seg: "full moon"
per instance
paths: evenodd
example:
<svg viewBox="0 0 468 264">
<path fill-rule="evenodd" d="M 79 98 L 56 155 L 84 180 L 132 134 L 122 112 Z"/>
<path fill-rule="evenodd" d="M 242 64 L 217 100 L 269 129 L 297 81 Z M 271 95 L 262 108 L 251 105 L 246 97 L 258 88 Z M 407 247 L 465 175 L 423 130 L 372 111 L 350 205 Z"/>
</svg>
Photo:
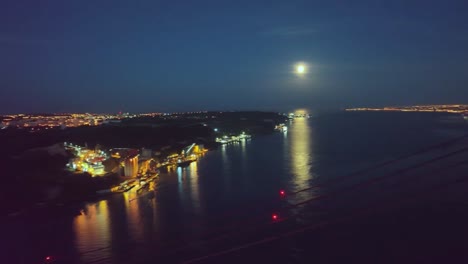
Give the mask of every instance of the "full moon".
<svg viewBox="0 0 468 264">
<path fill-rule="evenodd" d="M 302 74 L 305 72 L 305 66 L 303 65 L 298 65 L 296 69 L 297 73 Z"/>
<path fill-rule="evenodd" d="M 305 65 L 306 64 L 300 64 L 296 65 L 296 73 L 301 75 L 306 73 L 307 69 Z"/>
</svg>

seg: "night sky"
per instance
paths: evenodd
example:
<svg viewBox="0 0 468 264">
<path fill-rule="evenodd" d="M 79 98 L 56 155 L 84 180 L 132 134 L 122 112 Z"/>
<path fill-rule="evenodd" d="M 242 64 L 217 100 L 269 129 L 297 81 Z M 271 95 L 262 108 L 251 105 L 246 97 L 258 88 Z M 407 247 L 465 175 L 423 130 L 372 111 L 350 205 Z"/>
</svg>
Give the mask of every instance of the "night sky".
<svg viewBox="0 0 468 264">
<path fill-rule="evenodd" d="M 142 112 L 220 110 L 274 110 L 283 111 L 303 107 L 315 109 L 348 107 L 448 103 L 468 103 L 468 1 L 276 1 L 153 1 L 81 0 L 74 1 L 2 0 L 0 6 L 0 113 L 49 112 Z M 308 73 L 298 77 L 292 70 L 297 61 L 308 64 Z"/>
</svg>

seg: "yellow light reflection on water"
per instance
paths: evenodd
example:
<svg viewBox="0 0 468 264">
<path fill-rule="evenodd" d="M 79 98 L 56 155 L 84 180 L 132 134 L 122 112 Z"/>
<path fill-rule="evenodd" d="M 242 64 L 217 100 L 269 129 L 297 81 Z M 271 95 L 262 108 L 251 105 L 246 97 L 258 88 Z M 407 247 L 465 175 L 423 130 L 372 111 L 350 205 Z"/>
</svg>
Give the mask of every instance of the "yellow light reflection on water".
<svg viewBox="0 0 468 264">
<path fill-rule="evenodd" d="M 310 172 L 311 166 L 311 141 L 310 137 L 311 131 L 307 118 L 295 118 L 292 124 L 292 129 L 288 132 L 291 139 L 290 149 L 291 161 L 291 165 L 292 171 L 294 175 L 294 185 L 300 189 L 308 187 L 308 183 L 312 176 Z M 296 111 L 296 113 L 302 113 L 302 111 Z"/>
<path fill-rule="evenodd" d="M 229 164 L 229 158 L 227 154 L 226 147 L 227 149 L 227 145 L 223 144 L 221 145 L 221 149 L 222 159 L 224 164 L 227 165 Z"/>
<path fill-rule="evenodd" d="M 198 214 L 200 213 L 200 201 L 199 184 L 198 165 L 198 161 L 193 161 L 195 162 L 191 162 L 189 166 L 184 168 L 178 167 L 177 171 L 178 183 L 178 192 L 180 201 L 184 201 L 184 205 L 188 205 L 188 207 L 182 209 L 186 211 L 190 209 L 191 213 Z M 186 202 L 190 200 L 190 203 Z"/>
<path fill-rule="evenodd" d="M 198 166 L 197 161 L 190 163 L 190 175 L 192 179 L 195 178 L 197 179 L 198 177 Z"/>
<path fill-rule="evenodd" d="M 192 162 L 190 165 L 190 191 L 193 205 L 195 213 L 200 213 L 200 200 L 199 185 L 198 164 L 197 162 Z"/>
<path fill-rule="evenodd" d="M 246 143 L 246 139 L 242 139 L 240 143 L 241 149 L 242 162 L 241 164 L 243 173 L 247 173 L 247 158 Z"/>
<path fill-rule="evenodd" d="M 241 140 L 240 145 L 241 143 L 241 153 L 244 161 L 246 157 L 246 139 L 242 139 L 244 140 Z"/>
<path fill-rule="evenodd" d="M 110 225 L 108 203 L 107 199 L 93 204 L 87 205 L 83 211 L 74 219 L 73 224 L 76 239 L 75 241 L 77 249 L 81 252 L 86 252 L 100 248 L 104 248 L 108 246 L 111 240 Z M 92 254 L 85 254 L 83 257 L 83 261 L 92 260 L 95 256 Z"/>
<path fill-rule="evenodd" d="M 141 226 L 140 203 L 139 199 L 142 198 L 137 192 L 136 188 L 140 187 L 136 187 L 131 190 L 123 194 L 129 230 L 128 230 L 130 234 L 135 241 L 140 241 L 143 237 L 143 231 Z"/>
</svg>

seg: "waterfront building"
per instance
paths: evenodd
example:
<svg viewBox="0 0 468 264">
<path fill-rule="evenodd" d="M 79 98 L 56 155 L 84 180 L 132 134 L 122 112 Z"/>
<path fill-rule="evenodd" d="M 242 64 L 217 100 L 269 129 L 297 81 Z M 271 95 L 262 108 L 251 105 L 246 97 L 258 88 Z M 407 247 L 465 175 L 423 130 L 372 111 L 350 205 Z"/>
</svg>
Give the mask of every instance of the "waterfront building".
<svg viewBox="0 0 468 264">
<path fill-rule="evenodd" d="M 138 155 L 133 156 L 129 157 L 124 161 L 124 175 L 127 177 L 136 177 L 138 172 Z"/>
<path fill-rule="evenodd" d="M 138 173 L 143 175 L 147 173 L 150 167 L 150 165 L 151 159 L 145 159 L 147 160 L 140 159 L 138 167 Z"/>
</svg>

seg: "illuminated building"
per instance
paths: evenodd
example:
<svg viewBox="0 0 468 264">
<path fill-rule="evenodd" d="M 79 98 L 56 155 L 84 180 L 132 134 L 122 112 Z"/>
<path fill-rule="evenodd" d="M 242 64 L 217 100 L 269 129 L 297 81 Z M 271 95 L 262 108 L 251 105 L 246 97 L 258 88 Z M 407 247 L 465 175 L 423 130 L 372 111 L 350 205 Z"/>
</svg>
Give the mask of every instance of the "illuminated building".
<svg viewBox="0 0 468 264">
<path fill-rule="evenodd" d="M 101 175 L 105 173 L 104 169 L 104 165 L 103 167 L 102 163 L 98 163 L 94 164 L 88 164 L 88 171 L 91 175 L 95 176 L 97 175 Z"/>
<path fill-rule="evenodd" d="M 136 155 L 126 159 L 124 163 L 124 175 L 127 177 L 136 177 L 138 172 L 138 155 Z"/>
<path fill-rule="evenodd" d="M 146 174 L 149 169 L 151 160 L 150 159 L 148 160 L 140 160 L 139 163 L 138 168 L 138 172 L 143 175 Z"/>
<path fill-rule="evenodd" d="M 67 166 L 72 170 L 77 171 L 87 172 L 93 176 L 97 176 L 105 174 L 105 168 L 102 162 L 108 158 L 106 154 L 103 151 L 86 149 L 70 144 L 64 144 L 65 148 L 75 151 L 75 157 L 71 159 Z"/>
</svg>

